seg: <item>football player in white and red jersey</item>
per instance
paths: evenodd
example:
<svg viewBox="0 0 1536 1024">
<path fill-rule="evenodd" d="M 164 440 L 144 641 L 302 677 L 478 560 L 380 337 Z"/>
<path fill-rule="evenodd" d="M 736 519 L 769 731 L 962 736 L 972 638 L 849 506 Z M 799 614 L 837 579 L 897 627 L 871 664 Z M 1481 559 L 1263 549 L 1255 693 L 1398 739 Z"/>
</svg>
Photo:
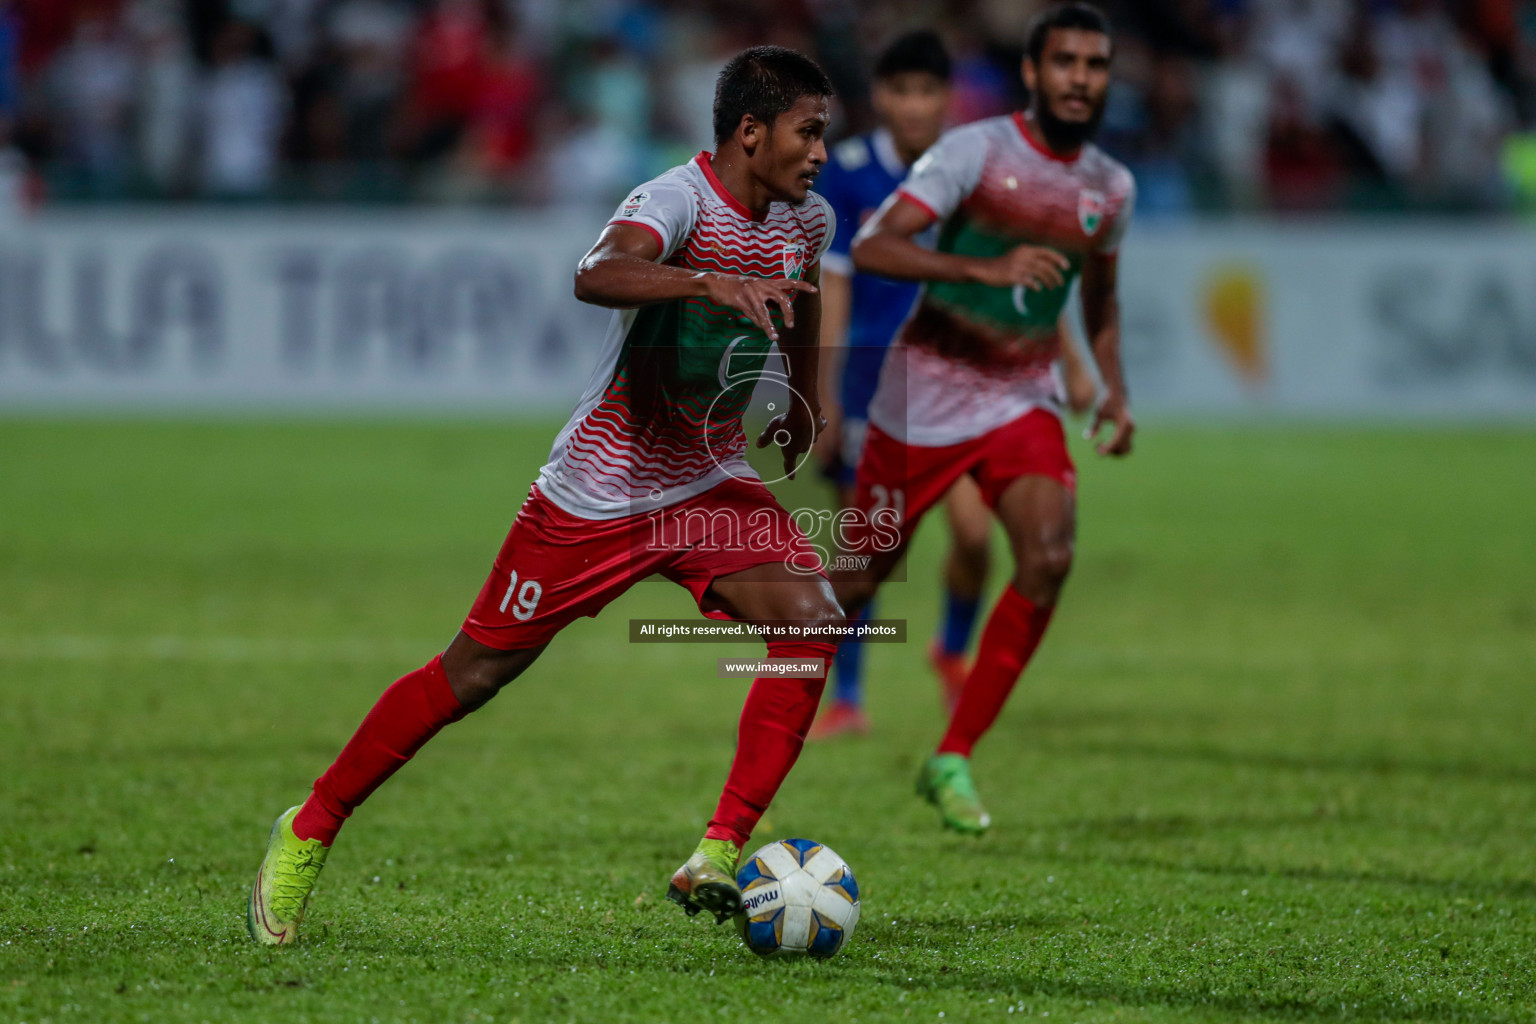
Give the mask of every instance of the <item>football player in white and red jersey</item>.
<svg viewBox="0 0 1536 1024">
<path fill-rule="evenodd" d="M 902 183 L 912 165 L 942 134 L 949 101 L 950 60 L 942 42 L 933 31 L 915 31 L 899 37 L 883 51 L 874 66 L 871 95 L 880 128 L 833 145 L 816 189 L 830 204 L 839 221 L 835 240 L 824 261 L 821 281 L 824 405 L 831 426 L 818 443 L 843 508 L 852 508 L 857 465 L 884 357 L 920 294 L 920 284 L 854 272 L 849 248 L 857 230 Z M 944 562 L 941 620 L 929 647 L 929 660 L 939 680 L 946 713 L 953 711 L 969 671 L 968 649 L 991 565 L 992 516 L 971 476 L 960 475 L 943 502 L 952 540 Z M 840 643 L 833 667 L 834 685 L 809 736 L 813 739 L 868 732 L 863 698 L 863 644 L 855 640 Z M 1059 383 L 1069 410 L 1079 414 L 1091 408 L 1098 388 L 1093 372 L 1064 334 Z M 874 601 L 864 606 L 855 623 L 873 616 Z"/>
<path fill-rule="evenodd" d="M 768 639 L 769 655 L 804 665 L 800 677 L 759 677 L 748 693 L 723 794 L 701 842 L 672 879 L 667 896 L 693 914 L 705 909 L 721 920 L 741 909 L 735 874 L 742 847 L 799 754 L 817 707 L 842 616 L 816 551 L 746 461 L 742 415 L 774 341 L 787 361 L 787 383 L 799 397 L 757 440 L 781 446 L 786 474 L 792 475 L 822 425 L 818 400 L 819 268 L 835 227 L 829 207 L 809 189 L 827 157 L 823 141 L 832 86 L 816 63 L 791 50 L 766 45 L 741 52 L 719 74 L 714 110 L 716 147 L 640 186 L 621 205 L 575 273 L 576 297 L 615 310 L 597 369 L 514 522 L 462 629 L 443 653 L 387 688 L 305 802 L 278 817 L 247 906 L 251 936 L 269 946 L 294 942 L 317 876 L 346 817 L 443 727 L 483 705 L 532 664 L 558 632 L 579 616 L 593 616 L 636 582 L 657 573 L 689 589 L 704 615 L 788 628 Z"/>
<path fill-rule="evenodd" d="M 1046 630 L 1073 558 L 1076 473 L 1066 447 L 1051 366 L 1059 351 L 1058 318 L 1078 277 L 1089 341 L 1105 385 L 1091 432 L 1114 428 L 1098 452 L 1119 457 L 1130 452 L 1134 429 L 1119 357 L 1116 252 L 1131 217 L 1135 188 L 1130 172 L 1089 142 L 1102 118 L 1109 81 L 1113 42 L 1105 16 L 1089 3 L 1064 3 L 1041 12 L 1031 24 L 1021 73 L 1032 97 L 1027 111 L 975 122 L 948 132 L 918 160 L 901 186 L 857 235 L 851 254 L 860 271 L 923 282 L 923 291 L 884 363 L 857 472 L 855 506 L 862 512 L 842 538 L 847 550 L 870 555 L 867 569 L 835 573 L 836 593 L 853 616 L 897 562 L 904 546 L 871 544 L 875 510 L 893 510 L 905 539 L 960 475 L 970 474 L 1006 530 L 1016 563 L 1012 579 L 989 618 L 946 734 L 920 773 L 918 792 L 938 806 L 946 826 L 978 834 L 991 824 L 970 777 L 970 757 L 976 741 L 989 729 Z M 924 249 L 913 237 L 938 222 L 938 246 Z"/>
</svg>

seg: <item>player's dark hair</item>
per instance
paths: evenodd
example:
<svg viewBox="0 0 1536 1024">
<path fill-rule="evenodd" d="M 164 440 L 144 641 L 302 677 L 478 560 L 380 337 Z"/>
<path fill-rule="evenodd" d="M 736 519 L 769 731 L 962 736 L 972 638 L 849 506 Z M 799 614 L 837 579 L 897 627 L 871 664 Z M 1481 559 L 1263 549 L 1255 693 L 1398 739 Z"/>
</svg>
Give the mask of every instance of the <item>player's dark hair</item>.
<svg viewBox="0 0 1536 1024">
<path fill-rule="evenodd" d="M 942 41 L 936 33 L 930 30 L 923 30 L 908 33 L 896 39 L 880 54 L 873 68 L 873 78 L 884 79 L 905 73 L 928 73 L 945 82 L 950 81 L 952 72 L 950 57 Z"/>
<path fill-rule="evenodd" d="M 802 96 L 832 96 L 834 91 L 830 79 L 816 63 L 799 52 L 780 46 L 764 45 L 746 49 L 732 58 L 721 71 L 717 79 L 713 111 L 714 134 L 717 146 L 731 137 L 745 115 L 770 125 L 781 114 L 786 113 Z"/>
<path fill-rule="evenodd" d="M 1079 0 L 1061 3 L 1043 10 L 1032 19 L 1026 31 L 1025 48 L 1028 59 L 1038 65 L 1044 50 L 1048 34 L 1052 29 L 1076 29 L 1112 36 L 1112 29 L 1108 18 L 1097 6 Z"/>
</svg>

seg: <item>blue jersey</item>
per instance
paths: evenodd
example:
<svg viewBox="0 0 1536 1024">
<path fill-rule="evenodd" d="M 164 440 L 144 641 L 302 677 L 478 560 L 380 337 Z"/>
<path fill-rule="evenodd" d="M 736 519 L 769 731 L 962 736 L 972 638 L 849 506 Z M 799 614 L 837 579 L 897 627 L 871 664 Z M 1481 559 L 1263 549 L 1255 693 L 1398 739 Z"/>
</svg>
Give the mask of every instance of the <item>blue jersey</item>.
<svg viewBox="0 0 1536 1024">
<path fill-rule="evenodd" d="M 834 146 L 828 163 L 816 181 L 815 191 L 829 202 L 838 222 L 833 243 L 821 262 L 825 269 L 851 277 L 851 302 L 847 357 L 843 370 L 839 400 L 845 418 L 863 420 L 875 391 L 885 352 L 915 302 L 920 289 L 918 282 L 896 281 L 853 271 L 849 245 L 860 227 L 905 178 L 909 167 L 901 162 L 889 132 L 881 128 L 871 134 L 849 138 Z M 857 451 L 844 456 L 857 460 Z"/>
</svg>

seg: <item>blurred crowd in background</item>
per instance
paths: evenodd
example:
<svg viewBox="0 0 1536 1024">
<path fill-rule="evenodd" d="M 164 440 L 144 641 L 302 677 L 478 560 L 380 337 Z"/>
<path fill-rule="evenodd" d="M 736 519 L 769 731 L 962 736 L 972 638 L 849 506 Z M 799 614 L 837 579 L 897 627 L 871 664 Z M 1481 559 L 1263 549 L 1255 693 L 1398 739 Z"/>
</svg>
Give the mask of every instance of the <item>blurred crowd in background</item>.
<svg viewBox="0 0 1536 1024">
<path fill-rule="evenodd" d="M 936 27 L 956 58 L 952 118 L 955 124 L 1013 109 L 1024 103 L 1018 72 L 1025 26 L 1042 0 L 0 0 L 0 114 L 5 178 L 32 203 L 127 199 L 442 202 L 603 202 L 710 144 L 714 74 L 730 53 L 768 41 L 804 50 L 823 62 L 839 89 L 835 136 L 870 127 L 866 72 L 884 42 L 911 27 Z M 1118 32 L 1115 77 L 1100 144 L 1133 168 L 1140 183 L 1139 216 L 1184 216 L 1209 211 L 1417 210 L 1492 211 L 1520 209 L 1536 195 L 1536 0 L 1105 0 Z"/>
</svg>

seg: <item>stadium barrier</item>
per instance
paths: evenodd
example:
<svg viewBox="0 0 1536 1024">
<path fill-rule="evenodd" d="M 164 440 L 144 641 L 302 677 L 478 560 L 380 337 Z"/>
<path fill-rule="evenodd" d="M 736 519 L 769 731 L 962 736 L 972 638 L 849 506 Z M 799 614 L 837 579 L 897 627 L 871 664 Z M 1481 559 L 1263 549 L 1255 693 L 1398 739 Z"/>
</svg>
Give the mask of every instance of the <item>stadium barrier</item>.
<svg viewBox="0 0 1536 1024">
<path fill-rule="evenodd" d="M 1203 412 L 1487 418 L 1536 417 L 1536 251 L 1536 242 L 1525 228 L 1484 223 L 1333 222 L 1287 225 L 1244 223 L 1134 228 L 1120 261 L 1123 344 L 1133 394 L 1139 407 Z"/>
<path fill-rule="evenodd" d="M 0 410 L 472 411 L 556 415 L 569 409 L 590 374 L 610 314 L 574 301 L 571 272 L 606 218 L 606 211 L 311 211 L 236 209 L 50 211 L 9 227 L 0 240 Z M 1125 359 L 1140 410 L 1230 414 L 1476 417 L 1536 417 L 1536 243 L 1517 226 L 1459 222 L 1326 222 L 1284 225 L 1255 222 L 1136 226 L 1121 255 L 1121 288 Z"/>
</svg>

